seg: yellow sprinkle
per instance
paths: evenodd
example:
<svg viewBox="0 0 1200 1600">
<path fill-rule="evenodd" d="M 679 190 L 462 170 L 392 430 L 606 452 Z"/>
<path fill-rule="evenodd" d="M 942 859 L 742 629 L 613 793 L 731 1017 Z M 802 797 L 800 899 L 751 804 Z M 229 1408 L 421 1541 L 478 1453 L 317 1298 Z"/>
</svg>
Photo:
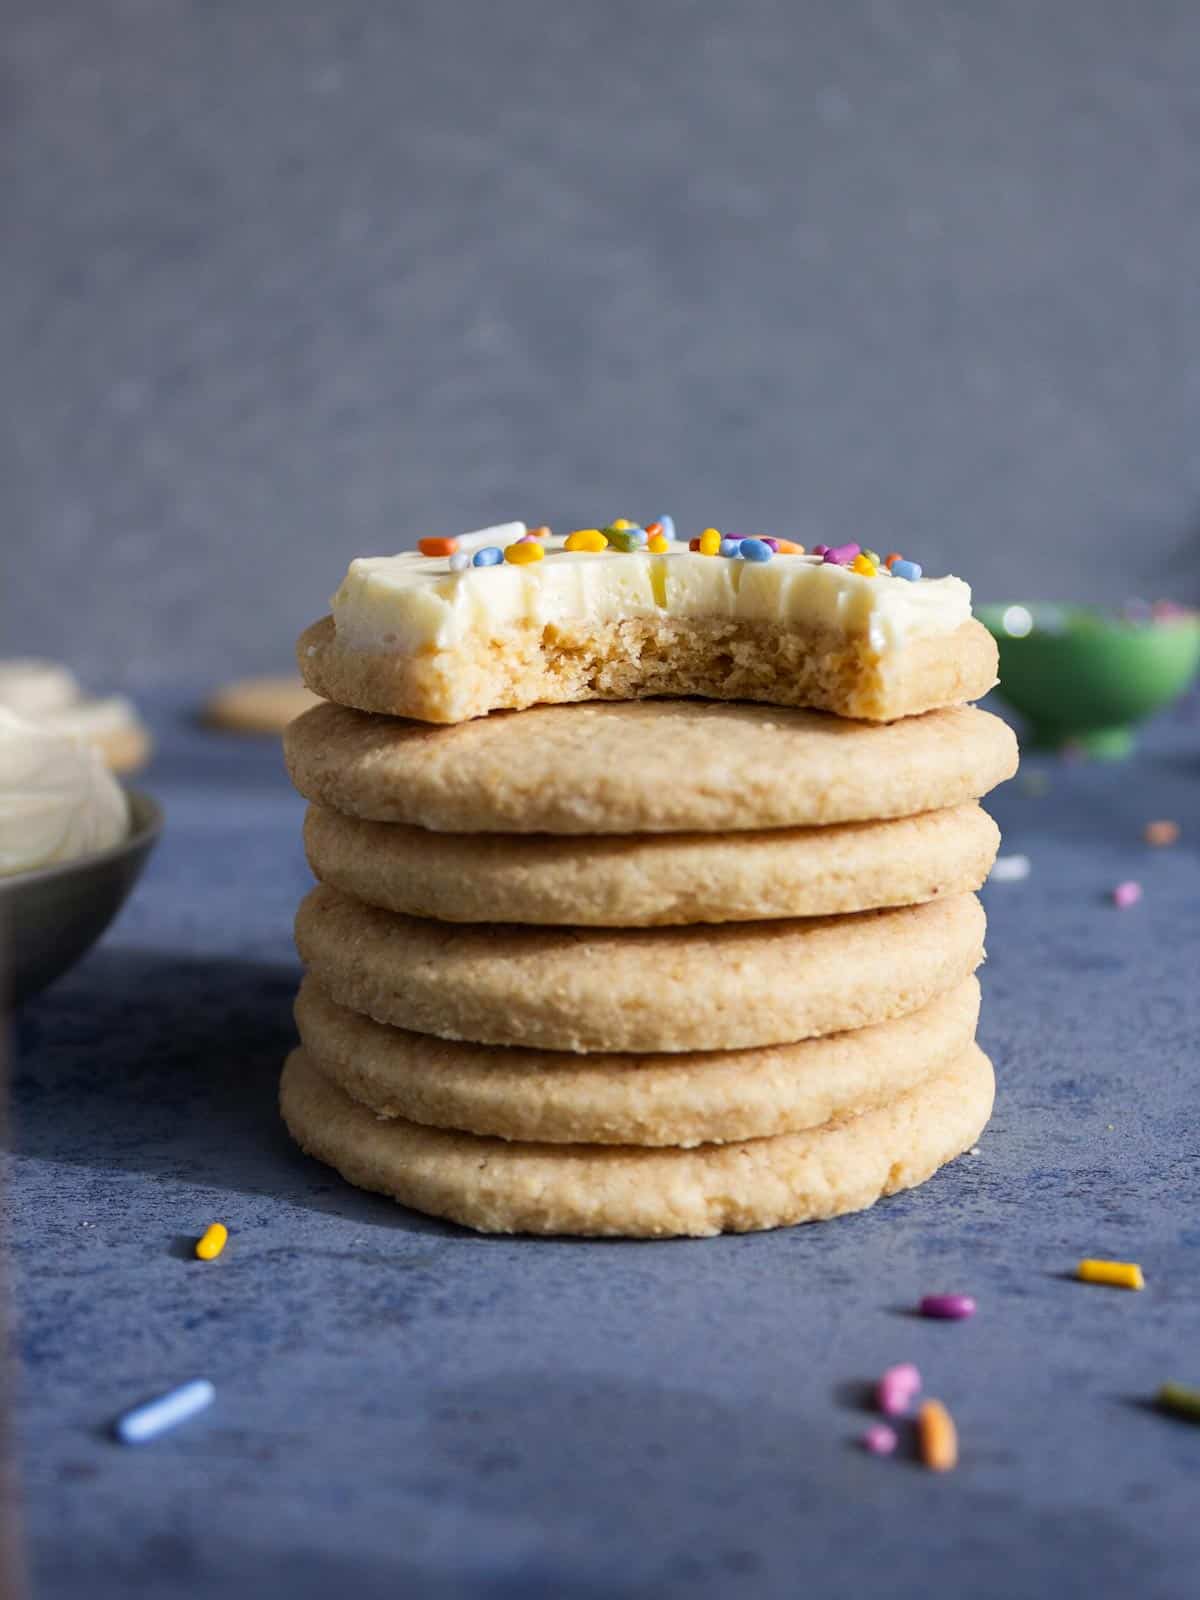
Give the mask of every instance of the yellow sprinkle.
<svg viewBox="0 0 1200 1600">
<path fill-rule="evenodd" d="M 601 552 L 608 547 L 608 541 L 606 537 L 598 528 L 575 530 L 566 538 L 564 548 L 569 551 Z"/>
<path fill-rule="evenodd" d="M 1139 1264 L 1085 1258 L 1078 1263 L 1077 1276 L 1082 1281 L 1141 1291 L 1146 1284 Z"/>
<path fill-rule="evenodd" d="M 920 1405 L 917 1422 L 921 1459 L 928 1469 L 939 1472 L 951 1470 L 956 1466 L 958 1457 L 957 1431 L 950 1413 L 940 1401 L 930 1398 Z"/>
<path fill-rule="evenodd" d="M 648 553 L 661 554 L 669 552 L 672 543 L 661 534 L 655 536 L 650 539 L 646 547 Z"/>
<path fill-rule="evenodd" d="M 208 1227 L 203 1235 L 197 1242 L 195 1248 L 195 1256 L 202 1260 L 212 1260 L 218 1257 L 225 1247 L 228 1237 L 227 1228 L 219 1222 L 214 1222 Z"/>
<path fill-rule="evenodd" d="M 851 564 L 851 570 L 861 575 L 872 578 L 877 576 L 877 565 L 864 552 L 856 556 Z"/>
<path fill-rule="evenodd" d="M 621 518 L 617 518 L 609 525 L 616 530 L 623 530 L 635 525 L 627 519 Z"/>
<path fill-rule="evenodd" d="M 512 564 L 520 565 L 531 564 L 543 559 L 545 552 L 541 544 L 531 541 L 511 543 L 505 550 L 505 560 Z"/>
<path fill-rule="evenodd" d="M 714 556 L 719 553 L 721 538 L 719 531 L 714 528 L 707 528 L 700 534 L 698 548 L 700 553 L 707 556 Z"/>
</svg>

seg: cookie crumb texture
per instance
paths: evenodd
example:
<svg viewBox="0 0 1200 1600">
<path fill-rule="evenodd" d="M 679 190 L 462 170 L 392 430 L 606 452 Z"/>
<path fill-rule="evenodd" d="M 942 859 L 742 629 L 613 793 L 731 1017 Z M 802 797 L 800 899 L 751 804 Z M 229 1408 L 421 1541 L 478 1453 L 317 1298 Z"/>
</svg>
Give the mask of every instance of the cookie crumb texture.
<svg viewBox="0 0 1200 1600">
<path fill-rule="evenodd" d="M 324 1078 L 300 1048 L 289 1057 L 281 1080 L 280 1103 L 284 1120 L 297 1144 L 360 1187 L 388 1195 L 418 1210 L 488 1233 L 636 1237 L 702 1236 L 774 1228 L 866 1209 L 881 1197 L 917 1185 L 974 1143 L 990 1114 L 994 1092 L 992 1065 L 975 1044 L 952 1067 L 877 1110 L 806 1132 L 690 1150 L 524 1144 L 440 1131 L 398 1119 L 383 1122 Z"/>
<path fill-rule="evenodd" d="M 414 655 L 375 653 L 341 645 L 331 617 L 313 624 L 300 637 L 296 654 L 305 682 L 316 694 L 343 705 L 436 723 L 455 723 L 499 709 L 522 709 L 539 704 L 693 696 L 827 710 L 848 718 L 884 722 L 979 698 L 997 683 L 998 646 L 984 627 L 972 618 L 951 632 L 917 635 L 902 648 L 878 652 L 865 636 L 736 619 L 677 618 L 664 615 L 574 626 L 563 623 L 517 626 L 460 647 Z"/>
</svg>

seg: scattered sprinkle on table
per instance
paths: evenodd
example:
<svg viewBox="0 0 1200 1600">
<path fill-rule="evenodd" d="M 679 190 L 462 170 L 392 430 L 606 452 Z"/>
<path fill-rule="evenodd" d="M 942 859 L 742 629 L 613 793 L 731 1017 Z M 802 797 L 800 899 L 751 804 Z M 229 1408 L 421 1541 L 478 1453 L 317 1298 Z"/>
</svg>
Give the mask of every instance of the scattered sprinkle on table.
<svg viewBox="0 0 1200 1600">
<path fill-rule="evenodd" d="M 887 1368 L 878 1381 L 876 1388 L 876 1398 L 879 1409 L 884 1415 L 895 1416 L 906 1413 L 922 1387 L 920 1372 L 913 1363 L 903 1363 Z"/>
<path fill-rule="evenodd" d="M 1132 906 L 1141 900 L 1143 892 L 1140 883 L 1131 880 L 1117 884 L 1112 891 L 1112 901 L 1118 909 L 1125 909 Z"/>
<path fill-rule="evenodd" d="M 121 1443 L 132 1444 L 147 1442 L 188 1420 L 209 1406 L 215 1398 L 215 1388 L 208 1379 L 193 1379 L 162 1395 L 128 1411 L 117 1420 L 114 1431 Z"/>
<path fill-rule="evenodd" d="M 957 1434 L 954 1422 L 947 1408 L 937 1399 L 929 1399 L 921 1405 L 918 1415 L 918 1437 L 921 1456 L 924 1465 L 932 1471 L 943 1472 L 953 1469 L 957 1465 L 958 1453 Z"/>
<path fill-rule="evenodd" d="M 919 1309 L 922 1316 L 945 1320 L 963 1320 L 976 1314 L 977 1307 L 975 1299 L 971 1296 L 963 1294 L 924 1295 L 919 1304 Z"/>
<path fill-rule="evenodd" d="M 991 870 L 990 879 L 997 882 L 1010 882 L 1021 881 L 1029 876 L 1032 866 L 1027 855 L 1019 854 L 996 857 Z"/>
<path fill-rule="evenodd" d="M 1180 828 L 1177 822 L 1170 820 L 1159 820 L 1147 823 L 1144 832 L 1145 841 L 1150 845 L 1158 847 L 1171 846 L 1178 841 L 1180 834 Z"/>
<path fill-rule="evenodd" d="M 885 1423 L 872 1423 L 861 1436 L 862 1447 L 874 1455 L 890 1455 L 895 1451 L 898 1441 L 897 1433 Z"/>
<path fill-rule="evenodd" d="M 216 1259 L 222 1252 L 228 1240 L 228 1230 L 221 1222 L 212 1222 L 195 1245 L 195 1254 L 197 1258 L 207 1261 Z"/>
<path fill-rule="evenodd" d="M 1163 1384 L 1157 1393 L 1157 1403 L 1163 1409 L 1194 1422 L 1200 1423 L 1200 1389 L 1169 1380 Z"/>
<path fill-rule="evenodd" d="M 1093 1259 L 1083 1259 L 1077 1266 L 1076 1275 L 1080 1281 L 1140 1291 L 1145 1285 L 1144 1277 L 1139 1264 L 1135 1263 Z"/>
</svg>

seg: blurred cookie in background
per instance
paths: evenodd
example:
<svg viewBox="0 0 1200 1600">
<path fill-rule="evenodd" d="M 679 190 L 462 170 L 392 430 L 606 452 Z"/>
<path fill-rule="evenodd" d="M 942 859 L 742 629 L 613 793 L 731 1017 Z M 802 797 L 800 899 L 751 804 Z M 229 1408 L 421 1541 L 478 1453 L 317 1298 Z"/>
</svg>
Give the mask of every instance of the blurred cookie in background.
<svg viewBox="0 0 1200 1600">
<path fill-rule="evenodd" d="M 215 692 L 204 705 L 202 719 L 208 727 L 239 734 L 280 734 L 289 723 L 302 713 L 321 703 L 321 698 L 305 687 L 298 676 L 263 676 L 236 681 Z"/>
<path fill-rule="evenodd" d="M 80 737 L 98 749 L 111 771 L 126 774 L 142 768 L 153 750 L 150 736 L 131 701 L 124 696 L 88 697 L 70 669 L 59 663 L 31 658 L 0 660 L 0 707 L 37 724 L 44 731 Z"/>
</svg>

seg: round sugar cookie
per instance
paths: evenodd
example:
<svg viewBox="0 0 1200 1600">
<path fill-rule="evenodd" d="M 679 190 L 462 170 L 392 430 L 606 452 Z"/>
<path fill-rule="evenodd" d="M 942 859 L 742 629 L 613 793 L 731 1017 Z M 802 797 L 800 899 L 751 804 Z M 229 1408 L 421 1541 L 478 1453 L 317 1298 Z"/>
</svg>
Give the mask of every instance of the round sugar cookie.
<svg viewBox="0 0 1200 1600">
<path fill-rule="evenodd" d="M 287 728 L 284 751 L 294 784 L 311 801 L 350 815 L 456 833 L 634 834 L 652 832 L 730 832 L 883 819 L 952 807 L 980 797 L 1017 770 L 1017 744 L 1011 728 L 987 712 L 960 706 L 889 724 L 856 723 L 818 712 L 736 703 L 662 700 L 537 707 L 445 727 L 378 716 L 331 704 L 320 705 Z"/>
<path fill-rule="evenodd" d="M 307 1057 L 326 1078 L 377 1115 L 431 1126 L 521 1141 L 687 1147 L 793 1133 L 875 1108 L 954 1064 L 974 1038 L 980 1003 L 979 982 L 972 976 L 905 1017 L 794 1044 L 739 1051 L 666 1055 L 575 1055 L 453 1042 L 383 1025 L 340 1007 L 309 976 L 296 999 L 296 1020 Z"/>
<path fill-rule="evenodd" d="M 973 894 L 914 906 L 835 917 L 729 924 L 691 929 L 540 929 L 508 924 L 456 925 L 386 913 L 321 884 L 303 900 L 296 918 L 296 940 L 303 962 L 337 1003 L 383 1022 L 444 1038 L 578 1052 L 666 1052 L 726 1050 L 789 1042 L 877 1022 L 914 1011 L 970 974 L 983 959 L 984 912 Z"/>
<path fill-rule="evenodd" d="M 678 834 L 575 836 L 436 833 L 402 824 L 366 821 L 312 805 L 306 818 L 304 838 L 310 865 L 316 878 L 364 901 L 400 913 L 448 921 L 628 927 L 713 923 L 824 915 L 915 903 L 977 890 L 987 878 L 1000 843 L 999 828 L 976 803 L 881 822 L 835 824 L 822 828 L 766 830 L 728 835 Z"/>
<path fill-rule="evenodd" d="M 918 1184 L 974 1144 L 991 1114 L 995 1080 L 987 1056 L 973 1043 L 951 1067 L 873 1111 L 803 1132 L 691 1150 L 517 1143 L 431 1129 L 405 1120 L 381 1120 L 323 1077 L 301 1048 L 288 1057 L 279 1094 L 282 1116 L 295 1142 L 358 1186 L 391 1196 L 410 1207 L 486 1232 L 641 1237 L 698 1236 L 772 1228 L 865 1209 L 881 1197 Z"/>
<path fill-rule="evenodd" d="M 305 687 L 299 678 L 284 676 L 267 676 L 238 680 L 215 692 L 204 705 L 202 719 L 208 726 L 223 731 L 246 734 L 280 734 L 295 718 L 322 704 L 320 697 Z"/>
</svg>

